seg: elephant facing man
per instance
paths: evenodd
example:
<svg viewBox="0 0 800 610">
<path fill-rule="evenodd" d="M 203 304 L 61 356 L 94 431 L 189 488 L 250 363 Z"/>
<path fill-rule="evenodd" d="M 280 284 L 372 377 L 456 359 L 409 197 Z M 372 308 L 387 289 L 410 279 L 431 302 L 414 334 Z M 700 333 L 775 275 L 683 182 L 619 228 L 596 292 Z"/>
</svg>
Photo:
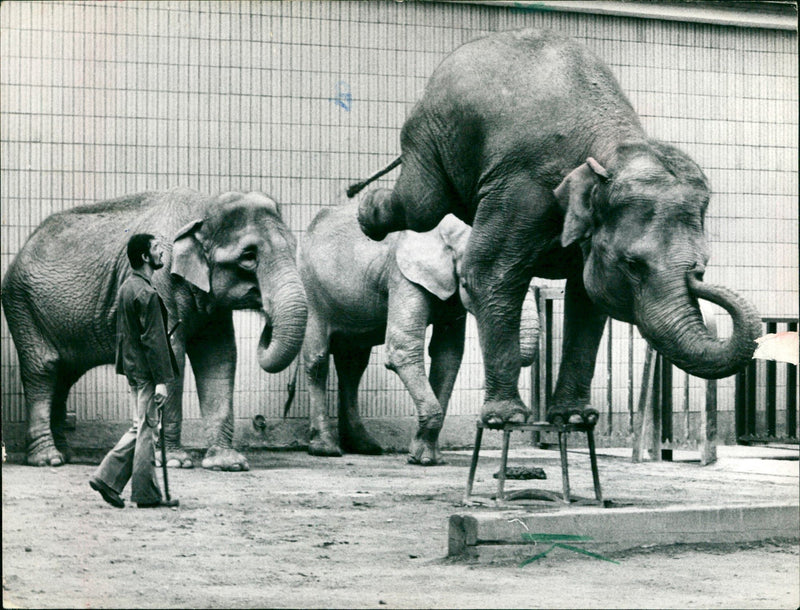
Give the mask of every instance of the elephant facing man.
<svg viewBox="0 0 800 610">
<path fill-rule="evenodd" d="M 189 455 L 181 446 L 183 372 L 187 355 L 195 375 L 201 413 L 204 417 L 207 447 L 202 467 L 220 470 L 248 470 L 247 458 L 233 449 L 233 387 L 237 355 L 231 310 L 248 308 L 262 312 L 266 321 L 258 346 L 258 363 L 267 373 L 286 369 L 301 349 L 307 315 L 305 293 L 295 265 L 296 240 L 282 219 L 277 203 L 261 193 L 228 193 L 210 198 L 184 188 L 163 192 L 149 192 L 76 208 L 51 215 L 36 229 L 11 264 L 2 282 L 2 303 L 19 359 L 27 412 L 27 463 L 39 466 L 59 466 L 71 458 L 65 432 L 66 402 L 69 390 L 88 369 L 115 361 L 116 313 L 115 300 L 119 287 L 132 272 L 126 258 L 126 242 L 133 233 L 151 233 L 168 242 L 164 268 L 154 271 L 152 283 L 164 301 L 168 314 L 172 346 L 180 373 L 168 386 L 169 397 L 163 407 L 163 422 L 168 465 L 192 466 Z"/>
</svg>

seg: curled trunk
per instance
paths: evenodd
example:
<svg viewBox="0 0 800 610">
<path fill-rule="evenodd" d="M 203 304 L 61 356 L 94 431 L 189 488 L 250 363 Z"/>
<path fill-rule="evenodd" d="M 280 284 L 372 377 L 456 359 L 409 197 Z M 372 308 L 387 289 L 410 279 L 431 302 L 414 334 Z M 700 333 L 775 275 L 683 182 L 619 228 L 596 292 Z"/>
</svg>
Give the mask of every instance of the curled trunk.
<svg viewBox="0 0 800 610">
<path fill-rule="evenodd" d="M 639 294 L 636 310 L 636 323 L 642 334 L 655 349 L 677 366 L 691 375 L 708 379 L 723 378 L 736 373 L 750 361 L 756 346 L 755 340 L 761 333 L 760 318 L 752 305 L 727 288 L 705 284 L 689 273 L 685 279 L 680 276 L 672 280 L 672 285 L 663 285 L 656 289 L 650 285 Z M 733 332 L 729 338 L 719 339 L 709 332 L 705 325 L 697 302 L 698 298 L 712 302 L 724 308 L 731 316 L 733 323 Z"/>
<path fill-rule="evenodd" d="M 260 367 L 270 373 L 279 372 L 289 366 L 300 350 L 304 337 L 307 318 L 307 306 L 305 292 L 296 268 L 291 260 L 286 260 L 279 263 L 275 261 L 259 266 L 258 273 L 262 296 L 263 310 L 267 319 L 258 344 L 257 353 Z"/>
</svg>

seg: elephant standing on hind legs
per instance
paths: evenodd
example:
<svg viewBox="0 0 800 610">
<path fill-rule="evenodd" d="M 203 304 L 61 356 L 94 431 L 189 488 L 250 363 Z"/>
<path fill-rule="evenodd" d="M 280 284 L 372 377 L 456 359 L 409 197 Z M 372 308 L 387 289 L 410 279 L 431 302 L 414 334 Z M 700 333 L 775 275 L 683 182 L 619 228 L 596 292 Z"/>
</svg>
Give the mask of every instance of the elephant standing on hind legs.
<svg viewBox="0 0 800 610">
<path fill-rule="evenodd" d="M 432 230 L 423 234 L 407 231 L 396 233 L 379 243 L 366 238 L 358 227 L 356 202 L 322 209 L 315 217 L 301 241 L 297 264 L 307 294 L 309 311 L 302 359 L 310 393 L 311 411 L 309 454 L 324 456 L 341 456 L 343 450 L 350 453 L 379 454 L 382 449 L 367 431 L 359 415 L 357 397 L 359 382 L 367 366 L 372 347 L 386 342 L 387 367 L 400 377 L 416 405 L 418 426 L 409 451 L 411 464 L 433 465 L 442 463 L 438 440 L 463 353 L 467 310 L 470 305 L 461 287 L 462 257 L 469 239 L 470 227 L 449 214 Z M 530 365 L 538 347 L 538 316 L 533 296 L 527 300 L 521 334 L 523 365 Z M 325 413 L 329 355 L 333 355 L 338 377 L 338 443 Z M 424 357 L 426 329 L 430 323 L 433 327 L 429 350 L 431 360 L 429 378 L 425 376 Z"/>
<path fill-rule="evenodd" d="M 464 259 L 466 289 L 474 306 L 485 364 L 486 390 L 482 418 L 489 425 L 526 421 L 529 414 L 518 393 L 519 360 L 517 335 L 522 298 L 532 277 L 565 278 L 565 328 L 559 377 L 547 415 L 550 421 L 596 421 L 596 411 L 586 409 L 597 351 L 607 316 L 635 324 L 653 347 L 687 373 L 708 379 L 730 376 L 751 360 L 761 323 L 754 307 L 730 290 L 702 282 L 709 254 L 704 234 L 704 219 L 711 192 L 702 170 L 682 151 L 645 135 L 641 122 L 607 66 L 585 47 L 552 31 L 527 30 L 496 33 L 461 46 L 444 59 L 430 78 L 423 95 L 406 120 L 401 133 L 401 173 L 392 192 L 375 191 L 360 204 L 359 221 L 365 234 L 378 241 L 399 230 L 428 231 L 450 212 L 474 227 Z M 716 339 L 703 324 L 698 298 L 717 303 L 732 315 L 733 333 L 729 338 Z M 350 188 L 351 196 L 371 179 Z"/>
<path fill-rule="evenodd" d="M 259 365 L 267 372 L 279 372 L 290 364 L 302 346 L 307 314 L 304 290 L 295 265 L 296 240 L 281 218 L 277 204 L 264 194 L 230 192 L 211 199 L 183 188 L 166 192 L 145 193 L 76 208 L 49 216 L 33 233 L 8 269 L 2 285 L 3 307 L 18 354 L 27 410 L 27 463 L 39 466 L 58 466 L 69 460 L 70 453 L 64 429 L 68 391 L 88 369 L 115 361 L 116 294 L 131 270 L 125 254 L 127 240 L 132 233 L 149 233 L 172 241 L 164 244 L 171 253 L 151 280 L 167 306 L 172 346 L 180 368 L 179 378 L 171 383 L 162 418 L 168 465 L 192 467 L 188 453 L 181 448 L 183 370 L 188 355 L 194 372 L 208 445 L 202 464 L 204 468 L 235 471 L 250 468 L 244 456 L 233 449 L 233 387 L 237 356 L 232 315 L 233 309 L 255 309 L 265 314 L 265 325 L 258 346 Z"/>
</svg>

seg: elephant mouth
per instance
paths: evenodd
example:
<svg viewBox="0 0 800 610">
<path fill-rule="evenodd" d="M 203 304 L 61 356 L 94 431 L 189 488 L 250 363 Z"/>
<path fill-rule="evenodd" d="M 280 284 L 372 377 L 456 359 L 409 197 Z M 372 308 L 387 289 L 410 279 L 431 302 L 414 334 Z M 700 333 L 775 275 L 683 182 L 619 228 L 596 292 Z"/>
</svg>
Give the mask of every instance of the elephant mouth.
<svg viewBox="0 0 800 610">
<path fill-rule="evenodd" d="M 263 302 L 262 304 L 261 292 L 258 287 L 251 287 L 246 293 L 244 297 L 245 305 L 246 308 L 255 309 L 262 309 Z"/>
</svg>

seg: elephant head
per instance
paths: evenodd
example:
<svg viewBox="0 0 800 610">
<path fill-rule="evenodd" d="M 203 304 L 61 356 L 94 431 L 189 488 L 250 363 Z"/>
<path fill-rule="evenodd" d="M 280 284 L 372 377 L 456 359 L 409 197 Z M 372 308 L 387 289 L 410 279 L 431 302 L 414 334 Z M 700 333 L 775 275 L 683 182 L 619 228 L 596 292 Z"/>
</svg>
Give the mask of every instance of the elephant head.
<svg viewBox="0 0 800 610">
<path fill-rule="evenodd" d="M 219 196 L 210 202 L 204 218 L 191 222 L 179 231 L 173 242 L 171 273 L 180 277 L 210 296 L 215 307 L 227 309 L 258 309 L 266 315 L 266 323 L 258 344 L 259 365 L 267 372 L 279 372 L 289 365 L 301 348 L 307 317 L 305 292 L 295 265 L 296 239 L 283 221 L 276 202 L 261 193 L 252 192 L 247 194 L 231 192 Z"/>
<path fill-rule="evenodd" d="M 465 308 L 472 313 L 473 309 L 463 280 L 462 269 L 464 254 L 471 232 L 471 228 L 452 214 L 447 214 L 433 230 L 423 233 L 404 231 L 398 242 L 396 253 L 396 262 L 401 273 L 410 281 L 421 286 L 444 302 L 458 290 L 461 301 Z M 523 306 L 520 333 L 520 346 L 522 366 L 530 366 L 538 352 L 538 340 L 539 326 L 538 311 L 533 292 L 528 291 Z"/>
<path fill-rule="evenodd" d="M 720 378 L 733 374 L 751 359 L 760 331 L 760 320 L 754 308 L 745 300 L 728 289 L 702 283 L 708 253 L 704 230 L 704 218 L 710 195 L 708 182 L 700 168 L 686 155 L 672 146 L 654 141 L 640 141 L 621 144 L 607 170 L 591 157 L 567 176 L 554 192 L 565 214 L 561 240 L 563 247 L 578 241 L 583 251 L 584 263 L 583 280 L 591 300 L 614 318 L 636 324 L 650 344 L 672 362 L 690 374 L 705 378 Z M 718 339 L 710 334 L 704 323 L 697 299 L 705 299 L 723 307 L 732 316 L 733 332 L 728 339 Z"/>
</svg>

